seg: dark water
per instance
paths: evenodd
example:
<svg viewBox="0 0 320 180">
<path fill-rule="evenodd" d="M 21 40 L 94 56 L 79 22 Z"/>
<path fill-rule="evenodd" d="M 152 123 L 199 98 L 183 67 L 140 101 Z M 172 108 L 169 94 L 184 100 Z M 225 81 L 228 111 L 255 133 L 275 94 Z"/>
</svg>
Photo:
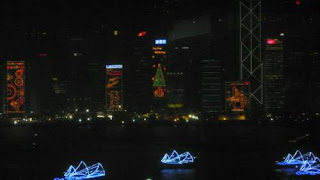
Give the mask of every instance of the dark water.
<svg viewBox="0 0 320 180">
<path fill-rule="evenodd" d="M 78 165 L 81 160 L 85 161 L 88 165 L 100 162 L 107 172 L 107 176 L 99 179 L 122 180 L 145 180 L 149 179 L 156 180 L 177 180 L 246 179 L 261 180 L 268 179 L 272 180 L 281 179 L 305 179 L 301 177 L 297 177 L 290 173 L 290 169 L 286 170 L 277 168 L 274 163 L 288 153 L 299 149 L 307 151 L 320 152 L 316 145 L 309 142 L 305 144 L 292 145 L 287 141 L 291 138 L 303 135 L 308 130 L 301 128 L 293 128 L 269 126 L 238 126 L 231 126 L 207 127 L 193 126 L 173 127 L 169 126 L 149 127 L 124 127 L 119 126 L 105 127 L 86 126 L 82 127 L 58 126 L 38 126 L 1 128 L 0 142 L 2 151 L 1 167 L 3 171 L 0 176 L 0 180 L 37 180 L 52 179 L 56 177 L 63 177 L 63 173 L 71 165 Z M 165 153 L 171 153 L 173 149 L 181 153 L 187 151 L 197 157 L 194 165 L 175 168 L 161 164 L 160 161 Z"/>
</svg>

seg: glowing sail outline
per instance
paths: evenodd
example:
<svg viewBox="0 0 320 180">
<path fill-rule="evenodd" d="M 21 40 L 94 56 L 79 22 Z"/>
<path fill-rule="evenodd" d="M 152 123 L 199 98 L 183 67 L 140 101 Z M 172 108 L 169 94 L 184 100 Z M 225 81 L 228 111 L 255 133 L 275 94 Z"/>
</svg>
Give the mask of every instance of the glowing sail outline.
<svg viewBox="0 0 320 180">
<path fill-rule="evenodd" d="M 56 178 L 53 180 L 79 180 L 90 179 L 105 176 L 106 174 L 106 173 L 101 163 L 97 163 L 90 166 L 87 166 L 84 161 L 81 161 L 77 167 L 72 166 L 72 164 L 64 174 L 65 177 L 63 178 Z"/>
<path fill-rule="evenodd" d="M 167 154 L 164 155 L 161 161 L 162 163 L 169 164 L 182 164 L 193 163 L 195 158 L 195 157 L 190 154 L 189 152 L 185 152 L 179 155 L 179 154 L 175 149 L 171 154 L 170 156 Z"/>
<path fill-rule="evenodd" d="M 298 150 L 293 154 L 295 155 L 291 155 L 290 152 L 287 156 L 283 158 L 284 160 L 280 162 L 277 162 L 277 165 L 285 166 L 286 165 L 301 165 L 306 161 L 310 163 L 314 163 L 317 158 L 312 152 L 310 152 L 303 154 Z"/>
<path fill-rule="evenodd" d="M 316 157 L 314 162 L 306 161 L 304 161 L 302 165 L 299 170 L 299 171 L 296 172 L 296 175 L 320 175 L 320 159 L 317 157 Z"/>
</svg>

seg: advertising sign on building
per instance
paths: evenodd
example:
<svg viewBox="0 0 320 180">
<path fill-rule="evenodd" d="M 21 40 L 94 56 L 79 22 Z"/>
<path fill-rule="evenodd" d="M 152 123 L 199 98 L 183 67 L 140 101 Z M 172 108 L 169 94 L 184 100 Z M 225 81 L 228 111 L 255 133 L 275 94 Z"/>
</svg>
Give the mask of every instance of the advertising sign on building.
<svg viewBox="0 0 320 180">
<path fill-rule="evenodd" d="M 6 67 L 7 71 L 7 75 L 6 80 L 7 78 L 7 93 L 6 98 L 7 106 L 7 113 L 24 113 L 25 111 L 25 80 L 24 76 L 25 72 L 25 62 L 23 61 L 7 61 L 7 65 Z"/>
<path fill-rule="evenodd" d="M 225 90 L 226 112 L 248 112 L 250 107 L 250 100 L 249 96 L 250 88 L 250 84 L 248 81 L 242 82 L 244 81 L 236 81 L 232 82 L 226 82 L 225 86 Z"/>
<path fill-rule="evenodd" d="M 122 111 L 123 109 L 123 89 L 122 85 L 123 73 L 123 66 L 119 64 L 115 65 L 106 65 L 106 83 L 105 87 L 106 93 L 106 105 L 107 111 Z"/>
</svg>

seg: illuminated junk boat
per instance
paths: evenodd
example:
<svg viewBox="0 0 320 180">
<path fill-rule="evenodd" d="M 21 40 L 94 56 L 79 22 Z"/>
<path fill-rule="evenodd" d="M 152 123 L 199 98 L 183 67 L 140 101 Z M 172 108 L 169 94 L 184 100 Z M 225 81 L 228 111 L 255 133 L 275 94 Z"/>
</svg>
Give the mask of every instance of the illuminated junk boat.
<svg viewBox="0 0 320 180">
<path fill-rule="evenodd" d="M 106 175 L 106 173 L 101 163 L 97 163 L 90 166 L 87 166 L 82 160 L 79 165 L 75 168 L 72 164 L 64 174 L 64 178 L 54 178 L 54 180 L 82 180 L 98 178 Z"/>
<path fill-rule="evenodd" d="M 312 176 L 317 176 L 315 175 L 319 176 L 320 174 L 320 160 L 317 156 L 313 162 L 308 161 L 304 161 L 302 165 L 298 171 L 296 171 L 296 175 L 303 176 L 307 176 L 311 175 Z"/>
<path fill-rule="evenodd" d="M 165 154 L 161 161 L 163 164 L 168 165 L 175 165 L 181 167 L 178 165 L 184 165 L 184 166 L 188 164 L 189 165 L 194 164 L 195 157 L 190 154 L 189 152 L 185 152 L 181 154 L 174 150 L 171 154 L 172 155 Z"/>
<path fill-rule="evenodd" d="M 298 150 L 292 155 L 290 153 L 285 157 L 283 158 L 284 160 L 280 162 L 275 163 L 280 166 L 291 166 L 300 165 L 304 164 L 305 161 L 311 163 L 311 164 L 314 163 L 317 158 L 312 152 L 310 152 L 303 154 Z"/>
</svg>

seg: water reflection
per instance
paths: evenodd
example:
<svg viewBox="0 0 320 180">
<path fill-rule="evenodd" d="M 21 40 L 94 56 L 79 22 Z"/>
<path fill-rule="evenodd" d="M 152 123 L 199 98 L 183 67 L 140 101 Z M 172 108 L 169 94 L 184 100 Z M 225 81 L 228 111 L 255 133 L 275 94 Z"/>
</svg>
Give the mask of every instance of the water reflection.
<svg viewBox="0 0 320 180">
<path fill-rule="evenodd" d="M 299 169 L 295 168 L 285 167 L 287 168 L 279 168 L 274 170 L 278 173 L 279 173 L 283 174 L 287 176 L 291 176 L 295 175 L 295 172 Z"/>
<path fill-rule="evenodd" d="M 196 170 L 192 168 L 188 169 L 162 169 L 161 172 L 161 179 L 164 180 L 194 180 L 196 176 Z"/>
<path fill-rule="evenodd" d="M 276 168 L 275 171 L 277 175 L 277 178 L 283 180 L 304 180 L 309 179 L 307 180 L 315 179 L 313 180 L 319 179 L 319 176 L 298 176 L 297 177 L 296 172 L 300 169 L 296 167 L 285 167 L 281 168 Z"/>
</svg>

